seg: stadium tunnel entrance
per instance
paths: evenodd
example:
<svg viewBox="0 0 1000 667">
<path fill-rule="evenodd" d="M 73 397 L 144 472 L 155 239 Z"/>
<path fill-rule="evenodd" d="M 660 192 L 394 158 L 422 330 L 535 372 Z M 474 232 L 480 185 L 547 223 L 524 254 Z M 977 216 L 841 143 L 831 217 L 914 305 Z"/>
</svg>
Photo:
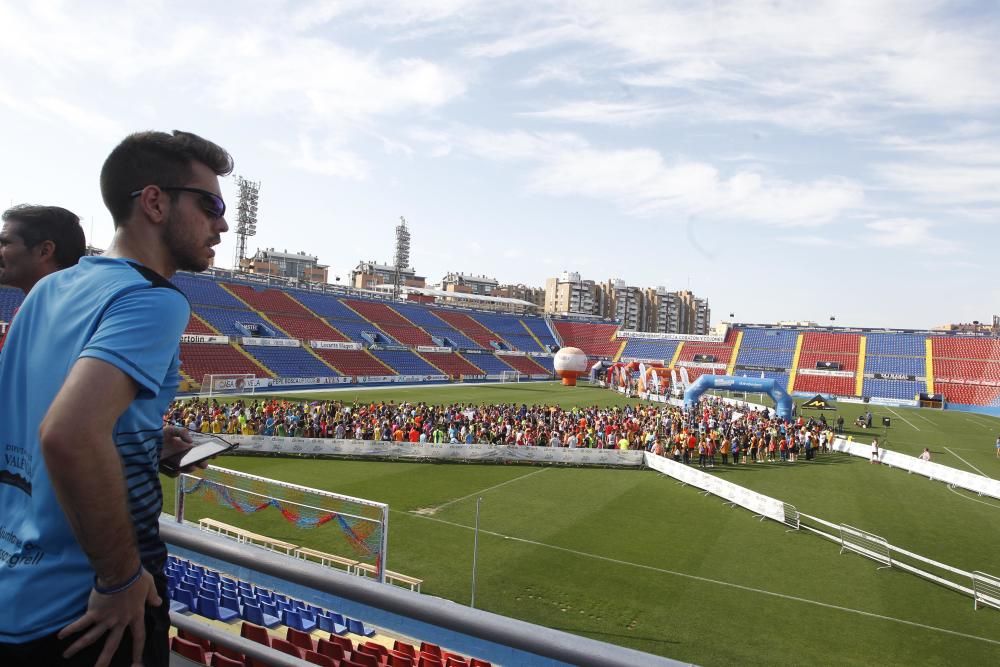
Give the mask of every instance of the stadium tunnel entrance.
<svg viewBox="0 0 1000 667">
<path fill-rule="evenodd" d="M 793 403 L 791 398 L 785 390 L 774 379 L 728 376 L 702 375 L 684 392 L 684 402 L 685 408 L 693 408 L 703 393 L 710 389 L 723 389 L 729 391 L 741 391 L 755 393 L 766 393 L 775 401 L 778 418 L 791 419 Z"/>
</svg>

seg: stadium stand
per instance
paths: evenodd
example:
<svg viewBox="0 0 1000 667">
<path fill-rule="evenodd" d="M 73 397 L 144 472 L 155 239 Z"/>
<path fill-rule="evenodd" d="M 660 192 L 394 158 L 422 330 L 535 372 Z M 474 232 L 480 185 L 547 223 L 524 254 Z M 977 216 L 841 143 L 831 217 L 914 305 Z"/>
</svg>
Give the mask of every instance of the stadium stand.
<svg viewBox="0 0 1000 667">
<path fill-rule="evenodd" d="M 906 400 L 914 400 L 917 395 L 926 388 L 925 382 L 917 381 L 878 379 L 865 377 L 862 391 L 864 396 Z"/>
<path fill-rule="evenodd" d="M 703 374 L 724 374 L 732 356 L 732 350 L 738 336 L 737 331 L 729 330 L 723 342 L 693 341 L 684 341 L 676 359 L 675 366 L 684 366 L 689 363 L 711 363 L 723 366 L 718 369 L 693 366 L 687 366 L 688 377 L 693 382 Z M 695 357 L 705 357 L 714 358 L 714 361 L 706 362 L 699 362 Z"/>
<path fill-rule="evenodd" d="M 250 374 L 260 377 L 270 377 L 274 375 L 269 369 L 259 363 L 232 344 L 224 345 L 210 345 L 182 343 L 181 347 L 182 371 L 196 382 L 200 382 L 206 374 Z"/>
<path fill-rule="evenodd" d="M 491 667 L 489 662 L 457 653 L 428 642 L 412 643 L 390 636 L 360 620 L 256 584 L 186 559 L 170 555 L 165 568 L 172 609 L 180 613 L 187 613 L 224 624 L 220 626 L 260 644 L 318 665 L 362 665 L 366 667 L 388 667 L 392 665 L 448 665 L 452 667 Z M 171 650 L 195 663 L 212 667 L 251 664 L 242 654 L 213 644 L 211 640 L 192 631 L 179 630 L 171 639 Z"/>
<path fill-rule="evenodd" d="M 678 340 L 659 340 L 627 339 L 627 343 L 621 355 L 621 359 L 638 359 L 661 360 L 669 363 L 673 358 L 673 356 L 679 344 Z"/>
<path fill-rule="evenodd" d="M 364 318 L 376 324 L 380 328 L 401 344 L 414 346 L 421 345 L 434 345 L 434 342 L 429 334 L 415 325 L 389 306 L 383 303 L 353 299 L 344 299 L 343 303 L 353 309 Z"/>
<path fill-rule="evenodd" d="M 931 337 L 935 389 L 944 395 L 948 402 L 954 403 L 1000 407 L 1000 339 L 945 336 Z"/>
<path fill-rule="evenodd" d="M 460 349 L 480 349 L 482 347 L 433 313 L 437 310 L 425 306 L 414 304 L 397 303 L 392 307 L 409 320 L 429 333 L 435 341 L 434 345 L 448 346 Z"/>
<path fill-rule="evenodd" d="M 461 376 L 472 375 L 483 375 L 484 371 L 471 363 L 458 353 L 432 352 L 425 352 L 420 355 L 427 361 L 439 369 L 441 372 L 454 378 Z"/>
<path fill-rule="evenodd" d="M 208 277 L 201 277 L 186 273 L 177 273 L 171 281 L 187 296 L 192 304 L 211 306 L 241 310 L 245 310 L 246 306 L 237 299 L 229 292 L 224 289 L 219 282 Z"/>
<path fill-rule="evenodd" d="M 321 359 L 344 375 L 355 376 L 385 376 L 397 374 L 394 370 L 373 356 L 366 350 L 347 350 L 315 349 L 316 353 Z"/>
<path fill-rule="evenodd" d="M 16 310 L 23 301 L 23 294 L 20 290 L 4 287 L 0 287 L 0 321 L 9 322 L 11 321 Z"/>
<path fill-rule="evenodd" d="M 492 351 L 497 349 L 504 350 L 510 349 L 510 345 L 496 333 L 490 330 L 479 321 L 465 313 L 442 309 L 434 309 L 434 314 L 471 339 L 484 349 Z"/>
<path fill-rule="evenodd" d="M 498 357 L 489 352 L 477 353 L 479 354 L 469 352 L 465 354 L 466 359 L 478 367 L 488 375 L 498 375 L 515 369 L 505 362 L 504 358 Z"/>
<path fill-rule="evenodd" d="M 469 317 L 500 337 L 508 344 L 511 349 L 525 351 L 545 351 L 530 331 L 526 329 L 519 319 L 511 315 L 492 313 L 469 313 Z"/>
<path fill-rule="evenodd" d="M 306 378 L 311 377 L 328 377 L 340 374 L 335 370 L 311 353 L 307 348 L 297 347 L 243 346 L 244 350 L 249 353 L 259 362 L 280 377 Z"/>
<path fill-rule="evenodd" d="M 551 357 L 535 357 L 504 355 L 502 358 L 504 362 L 515 370 L 523 374 L 528 375 L 554 374 Z M 541 362 L 546 359 L 549 364 L 547 369 Z"/>
<path fill-rule="evenodd" d="M 618 339 L 615 335 L 618 329 L 618 325 L 578 322 L 562 320 L 553 322 L 555 327 L 563 341 L 565 346 L 576 347 L 580 349 L 590 357 L 599 357 L 614 358 L 622 347 L 622 339 Z"/>
<path fill-rule="evenodd" d="M 817 332 L 805 332 L 793 386 L 793 391 L 851 396 L 856 394 L 856 379 L 854 375 L 857 371 L 860 346 L 860 336 L 856 334 Z M 799 372 L 803 369 L 817 371 L 817 364 L 822 362 L 831 362 L 839 364 L 839 373 L 850 373 L 850 376 L 819 374 L 806 374 Z"/>
<path fill-rule="evenodd" d="M 439 375 L 441 372 L 415 353 L 409 350 L 371 350 L 374 356 L 401 375 Z"/>
<path fill-rule="evenodd" d="M 206 335 L 216 335 L 217 331 L 212 328 L 199 318 L 196 314 L 192 312 L 187 326 L 185 329 L 185 334 Z"/>
<path fill-rule="evenodd" d="M 238 309 L 211 307 L 193 304 L 194 312 L 222 335 L 241 337 L 285 337 L 277 331 L 258 314 L 244 308 Z"/>
<path fill-rule="evenodd" d="M 541 345 L 545 352 L 555 351 L 559 346 L 550 329 L 548 321 L 539 317 L 530 317 L 526 316 L 519 319 L 526 328 Z"/>
</svg>

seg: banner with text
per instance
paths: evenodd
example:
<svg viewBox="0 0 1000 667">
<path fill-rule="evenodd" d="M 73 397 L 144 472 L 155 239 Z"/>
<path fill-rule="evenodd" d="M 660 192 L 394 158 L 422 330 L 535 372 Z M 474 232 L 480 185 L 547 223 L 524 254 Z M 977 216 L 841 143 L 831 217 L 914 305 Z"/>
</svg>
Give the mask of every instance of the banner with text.
<svg viewBox="0 0 1000 667">
<path fill-rule="evenodd" d="M 180 343 L 213 344 L 229 344 L 230 340 L 229 336 L 213 335 L 185 334 L 181 336 Z"/>
<path fill-rule="evenodd" d="M 616 338 L 633 339 L 658 340 L 674 340 L 689 341 L 712 342 L 723 342 L 725 336 L 717 335 L 700 335 L 678 334 L 619 330 L 616 334 Z"/>
<path fill-rule="evenodd" d="M 340 341 L 327 341 L 311 340 L 309 342 L 309 346 L 314 349 L 354 350 L 361 350 L 363 347 L 360 343 Z"/>
<path fill-rule="evenodd" d="M 302 342 L 296 339 L 278 338 L 263 338 L 245 337 L 241 339 L 241 343 L 246 346 L 290 347 L 300 347 Z"/>
</svg>

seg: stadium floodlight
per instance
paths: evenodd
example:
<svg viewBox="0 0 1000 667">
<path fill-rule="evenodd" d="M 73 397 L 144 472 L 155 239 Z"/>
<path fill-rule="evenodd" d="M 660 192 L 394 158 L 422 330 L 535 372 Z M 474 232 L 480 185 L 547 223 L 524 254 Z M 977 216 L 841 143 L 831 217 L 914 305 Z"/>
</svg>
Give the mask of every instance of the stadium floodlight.
<svg viewBox="0 0 1000 667">
<path fill-rule="evenodd" d="M 396 242 L 394 258 L 394 271 L 393 294 L 394 299 L 398 299 L 400 295 L 401 284 L 402 280 L 402 272 L 409 267 L 410 257 L 410 242 L 411 236 L 404 217 L 400 215 L 400 224 L 396 226 L 395 234 L 396 236 Z"/>
<path fill-rule="evenodd" d="M 236 182 L 238 189 L 237 219 L 236 224 L 237 243 L 236 254 L 234 261 L 234 270 L 240 270 L 242 260 L 246 258 L 246 242 L 248 237 L 255 236 L 257 232 L 257 219 L 259 199 L 260 182 L 249 181 L 242 176 L 237 176 Z"/>
</svg>

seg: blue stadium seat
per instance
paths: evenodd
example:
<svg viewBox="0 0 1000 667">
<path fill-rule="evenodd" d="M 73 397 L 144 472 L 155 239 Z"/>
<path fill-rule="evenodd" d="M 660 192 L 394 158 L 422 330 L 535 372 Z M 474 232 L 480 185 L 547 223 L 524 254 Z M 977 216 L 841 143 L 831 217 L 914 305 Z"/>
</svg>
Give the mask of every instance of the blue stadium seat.
<svg viewBox="0 0 1000 667">
<path fill-rule="evenodd" d="M 198 613 L 203 616 L 210 619 L 228 622 L 238 617 L 238 612 L 228 609 L 220 607 L 218 598 L 203 590 L 199 593 L 198 604 Z"/>
<path fill-rule="evenodd" d="M 371 350 L 373 355 L 396 371 L 400 375 L 440 375 L 440 371 L 413 352 L 406 350 Z"/>
<path fill-rule="evenodd" d="M 256 625 L 271 628 L 281 624 L 281 618 L 277 616 L 265 612 L 263 606 L 257 603 L 253 603 L 246 601 L 242 609 L 242 618 L 247 621 Z"/>
<path fill-rule="evenodd" d="M 328 613 L 321 613 L 317 615 L 317 621 L 319 629 L 338 635 L 342 635 L 348 632 L 346 625 L 342 616 L 338 614 Z"/>
<path fill-rule="evenodd" d="M 265 366 L 281 377 L 296 377 L 300 378 L 317 377 L 332 377 L 340 375 L 336 370 L 330 367 L 304 348 L 298 347 L 244 346 L 244 349 Z"/>
<path fill-rule="evenodd" d="M 369 627 L 362 622 L 358 620 L 350 618 L 346 618 L 346 624 L 349 632 L 358 635 L 371 637 L 375 635 L 375 630 Z"/>
<path fill-rule="evenodd" d="M 317 627 L 316 621 L 310 617 L 312 615 L 291 609 L 286 609 L 282 612 L 281 617 L 283 624 L 289 627 L 306 632 L 310 632 Z"/>
<path fill-rule="evenodd" d="M 499 375 L 507 371 L 513 370 L 513 368 L 491 353 L 483 353 L 479 354 L 467 353 L 467 359 L 481 369 L 488 375 Z"/>
</svg>

